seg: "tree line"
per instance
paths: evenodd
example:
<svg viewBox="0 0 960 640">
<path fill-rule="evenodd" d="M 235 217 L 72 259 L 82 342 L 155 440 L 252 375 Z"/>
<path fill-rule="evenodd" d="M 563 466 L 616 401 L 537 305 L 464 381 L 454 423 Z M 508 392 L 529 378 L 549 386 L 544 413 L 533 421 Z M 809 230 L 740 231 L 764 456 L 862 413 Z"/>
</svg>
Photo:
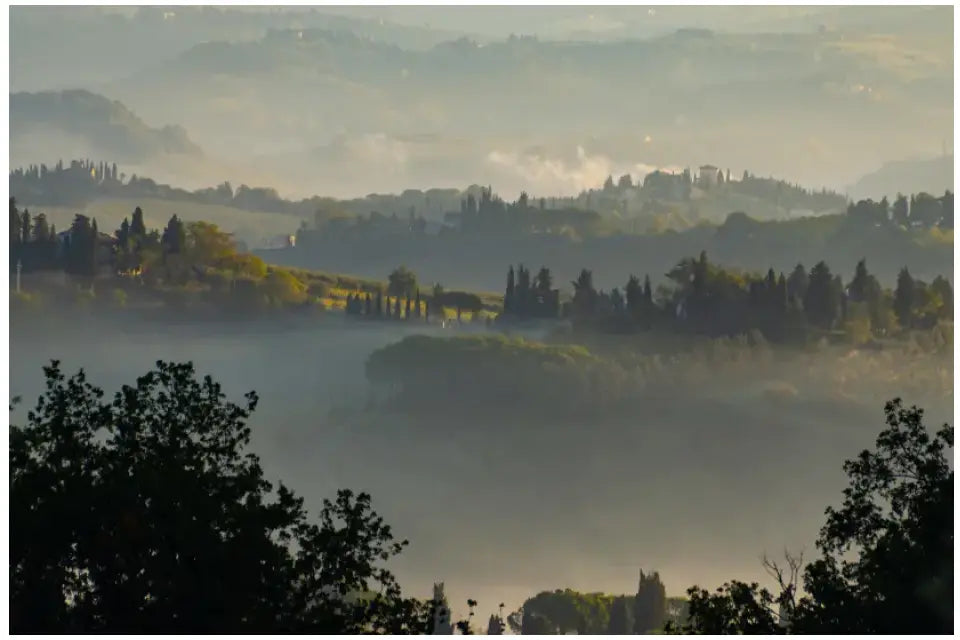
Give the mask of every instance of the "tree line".
<svg viewBox="0 0 960 640">
<path fill-rule="evenodd" d="M 866 224 L 886 225 L 891 224 L 905 228 L 921 228 L 930 229 L 936 227 L 947 229 L 954 229 L 954 205 L 952 192 L 948 190 L 939 198 L 924 192 L 907 196 L 898 193 L 892 205 L 885 196 L 878 202 L 868 199 L 849 204 L 846 211 L 849 218 Z"/>
<path fill-rule="evenodd" d="M 112 284 L 139 285 L 145 290 L 155 291 L 160 284 L 169 290 L 202 283 L 215 301 L 244 307 L 268 305 L 301 305 L 309 300 L 309 289 L 287 270 L 266 265 L 259 257 L 238 251 L 231 236 L 212 224 L 201 221 L 187 222 L 173 214 L 163 229 L 147 229 L 142 208 L 136 207 L 131 216 L 124 219 L 112 235 L 99 232 L 96 220 L 77 214 L 68 230 L 58 234 L 42 213 L 32 218 L 27 210 L 19 211 L 15 199 L 10 198 L 10 249 L 11 269 L 20 263 L 23 271 L 60 271 L 71 275 L 81 284 L 91 288 L 100 278 Z"/>
<path fill-rule="evenodd" d="M 583 269 L 572 284 L 572 299 L 560 306 L 552 302 L 558 299 L 558 290 L 552 288 L 550 269 L 542 267 L 533 281 L 524 265 L 509 268 L 504 298 L 504 318 L 570 318 L 577 327 L 603 331 L 626 332 L 658 328 L 685 331 L 715 336 L 744 334 L 757 329 L 770 341 L 792 341 L 813 331 L 821 333 L 844 332 L 859 342 L 892 335 L 902 329 L 926 328 L 953 317 L 953 292 L 951 282 L 939 275 L 930 284 L 912 277 L 907 267 L 901 269 L 895 289 L 884 289 L 868 270 L 865 259 L 858 262 L 853 278 L 847 283 L 822 260 L 809 271 L 800 263 L 787 275 L 769 269 L 765 275 L 738 272 L 709 262 L 705 251 L 698 258 L 683 258 L 666 276 L 668 282 L 654 291 L 648 274 L 642 284 L 637 276 L 631 274 L 622 292 L 618 286 L 607 292 L 594 287 L 592 271 Z"/>
<path fill-rule="evenodd" d="M 464 311 L 475 314 L 483 310 L 484 304 L 477 294 L 459 291 L 446 291 L 440 283 L 434 285 L 429 295 L 422 295 L 415 273 L 401 265 L 389 274 L 386 287 L 377 287 L 376 291 L 360 291 L 348 294 L 345 306 L 345 313 L 350 316 L 373 319 L 418 320 L 429 323 L 432 316 L 444 319 L 444 308 L 450 308 L 455 310 L 457 322 L 461 322 Z"/>
<path fill-rule="evenodd" d="M 91 288 L 98 279 L 108 283 L 144 285 L 151 292 L 163 288 L 172 301 L 176 290 L 204 288 L 208 302 L 246 310 L 269 306 L 299 307 L 319 302 L 331 292 L 325 283 L 302 279 L 289 270 L 266 264 L 259 257 L 238 251 L 232 237 L 211 224 L 202 221 L 187 222 L 173 214 L 163 229 L 147 229 L 142 208 L 136 207 L 112 235 L 99 232 L 96 220 L 77 214 L 67 231 L 58 234 L 42 213 L 33 218 L 28 211 L 18 209 L 15 198 L 10 198 L 10 252 L 11 270 L 19 264 L 23 272 L 60 271 L 71 275 L 81 284 Z M 344 311 L 347 315 L 383 319 L 422 320 L 429 323 L 432 317 L 443 317 L 445 308 L 455 309 L 458 322 L 464 313 L 476 314 L 485 308 L 478 295 L 461 291 L 447 291 L 437 283 L 429 295 L 422 295 L 414 273 L 402 265 L 389 274 L 386 287 L 353 281 L 342 284 L 355 290 L 346 295 Z"/>
<path fill-rule="evenodd" d="M 109 260 L 111 238 L 99 232 L 96 220 L 83 215 L 77 215 L 69 228 L 64 233 L 58 233 L 54 225 L 48 222 L 46 215 L 42 213 L 32 217 L 28 209 L 18 210 L 15 199 L 10 197 L 10 229 L 9 244 L 11 269 L 19 265 L 25 271 L 57 269 L 81 277 L 93 277 L 104 262 Z"/>
<path fill-rule="evenodd" d="M 653 212 L 662 203 L 691 203 L 695 187 L 704 197 L 723 200 L 726 196 L 746 196 L 787 211 L 797 209 L 819 212 L 843 210 L 848 203 L 847 196 L 828 189 L 812 190 L 780 179 L 759 177 L 745 170 L 741 177 L 732 176 L 729 168 L 725 171 L 705 167 L 706 171 L 696 174 L 689 168 L 676 172 L 657 170 L 649 173 L 640 180 L 636 180 L 628 173 L 617 178 L 610 174 L 599 188 L 584 190 L 576 196 L 550 199 L 553 207 L 573 207 L 594 210 L 602 214 L 617 214 L 622 215 Z"/>
<path fill-rule="evenodd" d="M 424 234 L 427 224 L 425 216 L 446 220 L 442 230 L 469 233 L 573 233 L 582 238 L 615 228 L 603 216 L 627 215 L 633 201 L 643 202 L 641 213 L 654 211 L 661 202 L 689 202 L 692 187 L 698 186 L 712 198 L 723 198 L 724 194 L 746 195 L 780 208 L 819 211 L 842 210 L 848 203 L 844 196 L 825 190 L 812 190 L 771 178 L 760 178 L 745 171 L 738 181 L 718 170 L 715 182 L 692 176 L 689 169 L 681 173 L 651 172 L 640 183 L 627 173 L 615 182 L 611 175 L 601 188 L 585 191 L 575 198 L 550 197 L 530 198 L 525 192 L 511 204 L 495 194 L 491 187 L 472 186 L 462 191 L 455 189 L 408 190 L 397 196 L 371 195 L 361 199 L 341 200 L 316 196 L 297 201 L 284 199 L 272 188 L 241 185 L 235 188 L 228 182 L 192 191 L 172 187 L 135 174 L 128 175 L 114 163 L 84 159 L 49 166 L 42 164 L 15 169 L 9 173 L 10 192 L 35 205 L 81 206 L 101 197 L 160 198 L 169 200 L 224 205 L 248 210 L 295 214 L 314 223 L 300 228 L 298 241 L 306 247 L 323 236 L 362 238 L 380 234 Z M 908 208 L 915 223 L 936 218 L 952 220 L 952 201 L 919 193 Z"/>
<path fill-rule="evenodd" d="M 507 616 L 507 623 L 514 633 L 525 635 L 566 635 L 572 633 L 580 635 L 641 635 L 661 630 L 668 621 L 680 622 L 685 620 L 683 604 L 666 596 L 666 589 L 657 572 L 644 573 L 641 569 L 637 592 L 633 595 L 619 596 L 601 593 L 581 593 L 568 589 L 542 592 L 526 600 L 518 610 Z"/>
</svg>

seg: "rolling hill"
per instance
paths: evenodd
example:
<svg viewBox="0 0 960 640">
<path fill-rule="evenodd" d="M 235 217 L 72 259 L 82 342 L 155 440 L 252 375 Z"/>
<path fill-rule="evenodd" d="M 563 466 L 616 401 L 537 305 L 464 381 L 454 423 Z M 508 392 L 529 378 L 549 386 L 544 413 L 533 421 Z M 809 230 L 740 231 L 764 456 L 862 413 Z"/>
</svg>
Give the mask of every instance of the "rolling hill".
<svg viewBox="0 0 960 640">
<path fill-rule="evenodd" d="M 905 194 L 924 192 L 939 196 L 946 190 L 954 190 L 954 163 L 953 154 L 933 158 L 918 160 L 908 160 L 886 163 L 879 169 L 862 177 L 849 188 L 849 194 L 856 199 L 869 197 L 875 199 L 885 196 L 892 201 L 898 192 Z"/>
<path fill-rule="evenodd" d="M 165 154 L 177 154 L 196 157 L 202 155 L 201 149 L 190 139 L 183 127 L 175 126 L 151 127 L 123 104 L 84 90 L 69 90 L 32 93 L 14 93 L 10 95 L 11 164 L 35 161 L 24 156 L 55 157 L 70 157 L 71 147 L 84 146 L 83 156 L 98 156 L 121 162 L 140 163 Z M 48 145 L 55 145 L 53 152 L 43 152 Z"/>
</svg>

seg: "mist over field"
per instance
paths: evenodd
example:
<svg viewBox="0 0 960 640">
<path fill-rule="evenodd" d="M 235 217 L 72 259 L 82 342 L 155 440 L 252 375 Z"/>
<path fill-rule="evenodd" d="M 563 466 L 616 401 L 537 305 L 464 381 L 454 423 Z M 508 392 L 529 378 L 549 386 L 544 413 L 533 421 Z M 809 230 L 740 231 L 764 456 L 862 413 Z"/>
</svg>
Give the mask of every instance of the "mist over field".
<svg viewBox="0 0 960 640">
<path fill-rule="evenodd" d="M 249 390 L 257 390 L 261 401 L 253 418 L 253 449 L 263 457 L 268 476 L 294 487 L 314 510 L 340 486 L 371 492 L 376 510 L 412 545 L 391 565 L 410 594 L 427 598 L 432 581 L 444 580 L 456 613 L 468 597 L 479 600 L 483 616 L 502 600 L 514 608 L 537 591 L 568 587 L 585 591 L 631 592 L 638 566 L 657 567 L 671 595 L 681 595 L 689 584 L 713 585 L 730 578 L 764 579 L 758 556 L 811 547 L 826 505 L 838 503 L 843 482 L 841 463 L 870 443 L 882 424 L 882 405 L 891 395 L 874 366 L 846 359 L 845 386 L 813 383 L 829 371 L 835 373 L 846 352 L 792 358 L 758 369 L 719 368 L 692 388 L 677 388 L 674 395 L 638 395 L 633 415 L 614 415 L 573 423 L 538 417 L 546 408 L 529 402 L 495 418 L 474 418 L 438 395 L 431 410 L 414 415 L 367 409 L 372 389 L 363 372 L 369 354 L 410 334 L 410 330 L 345 325 L 336 318 L 311 328 L 213 323 L 167 327 L 148 322 L 136 326 L 107 322 L 85 327 L 46 323 L 39 328 L 16 325 L 11 334 L 11 394 L 24 396 L 24 407 L 32 407 L 42 382 L 40 366 L 57 357 L 68 374 L 84 367 L 92 381 L 110 394 L 150 369 L 156 359 L 195 362 L 199 373 L 213 375 L 234 402 Z M 942 382 L 923 397 L 903 397 L 926 408 L 932 425 L 951 418 L 952 388 Z M 945 375 L 950 381 L 951 359 L 931 358 L 904 375 Z"/>
<path fill-rule="evenodd" d="M 827 505 L 839 505 L 849 480 L 841 465 L 877 442 L 887 400 L 922 407 L 930 429 L 953 420 L 953 7 L 523 7 L 89 7 L 10 8 L 10 396 L 22 398 L 11 419 L 24 425 L 45 383 L 42 367 L 57 359 L 68 376 L 82 368 L 108 398 L 162 361 L 191 362 L 238 404 L 248 390 L 258 393 L 250 450 L 261 457 L 268 480 L 292 488 L 315 517 L 340 488 L 371 494 L 374 509 L 409 547 L 384 564 L 424 607 L 441 581 L 455 620 L 468 616 L 467 599 L 478 600 L 474 631 L 496 613 L 501 624 L 538 594 L 569 588 L 586 602 L 601 592 L 641 601 L 637 570 L 657 571 L 669 597 L 736 579 L 772 586 L 760 557 L 804 550 L 812 561 Z M 142 620 L 119 598 L 103 613 L 64 613 L 55 630 L 114 631 L 156 627 L 248 632 L 267 622 L 311 632 L 344 626 L 287 605 L 303 576 L 287 568 L 284 547 L 274 575 L 227 605 L 187 578 L 170 579 L 168 599 L 145 577 Z M 162 565 L 167 522 L 155 517 L 151 551 L 129 519 L 180 503 L 183 487 L 155 487 L 155 466 L 180 479 L 201 469 L 158 446 L 138 461 L 135 455 L 89 463 L 135 468 L 143 485 L 96 487 L 136 497 L 99 507 L 120 523 L 108 544 L 89 543 L 105 561 L 101 584 L 120 585 L 129 556 Z M 19 455 L 20 558 L 41 565 L 31 546 L 62 512 L 47 511 L 42 441 L 13 428 Z M 916 569 L 897 596 L 911 615 L 943 623 L 944 588 L 941 559 L 938 547 L 900 561 Z M 52 585 L 74 569 L 52 576 L 21 570 L 19 629 L 50 631 L 42 604 L 65 606 Z M 663 601 L 645 628 L 616 618 L 612 599 L 589 629 L 647 631 L 696 619 Z M 265 538 L 229 540 L 248 579 L 273 533 L 253 507 L 246 515 Z M 370 591 L 343 571 L 303 599 L 341 606 L 329 587 L 363 604 Z M 206 574 L 230 583 L 230 562 L 199 552 Z M 241 503 L 228 497 L 193 521 L 210 522 Z M 929 539 L 945 540 L 939 493 Z M 167 615 L 179 605 L 203 611 L 193 620 Z M 527 610 L 522 633 L 534 631 L 542 612 Z M 209 543 L 212 524 L 185 545 Z M 400 612 L 406 632 L 424 622 Z M 381 629 L 366 618 L 353 629 Z M 63 538 L 43 549 L 72 548 Z"/>
</svg>

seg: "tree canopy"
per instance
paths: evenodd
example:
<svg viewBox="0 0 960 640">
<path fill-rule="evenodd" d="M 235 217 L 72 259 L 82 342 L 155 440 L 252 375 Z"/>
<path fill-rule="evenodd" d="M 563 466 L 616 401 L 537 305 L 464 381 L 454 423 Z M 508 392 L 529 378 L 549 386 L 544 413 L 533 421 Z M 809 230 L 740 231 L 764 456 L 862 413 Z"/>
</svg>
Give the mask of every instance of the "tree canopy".
<svg viewBox="0 0 960 640">
<path fill-rule="evenodd" d="M 247 450 L 251 433 L 247 421 L 257 404 L 256 393 L 248 393 L 240 405 L 227 401 L 219 385 L 209 377 L 198 380 L 191 364 L 157 363 L 156 368 L 116 393 L 111 401 L 80 372 L 67 379 L 56 362 L 45 368 L 46 389 L 24 424 L 10 426 L 10 545 L 11 630 L 15 633 L 307 633 L 425 632 L 428 612 L 422 603 L 403 599 L 395 577 L 381 564 L 402 551 L 407 542 L 396 540 L 390 527 L 372 510 L 370 495 L 341 490 L 333 500 L 325 500 L 317 520 L 310 519 L 300 497 L 282 483 L 275 486 L 265 479 L 258 457 Z"/>
<path fill-rule="evenodd" d="M 803 569 L 803 596 L 797 598 L 799 562 L 791 562 L 793 571 L 787 576 L 773 564 L 781 592 L 777 596 L 755 584 L 732 581 L 711 592 L 693 586 L 690 590 L 690 622 L 673 629 L 696 634 L 782 633 L 855 634 L 950 634 L 953 630 L 953 543 L 954 473 L 946 454 L 953 448 L 954 428 L 947 424 L 932 434 L 923 423 L 923 411 L 917 407 L 905 408 L 898 398 L 885 405 L 886 428 L 879 434 L 874 451 L 866 450 L 843 465 L 849 480 L 840 507 L 829 507 L 816 544 L 822 556 Z"/>
</svg>

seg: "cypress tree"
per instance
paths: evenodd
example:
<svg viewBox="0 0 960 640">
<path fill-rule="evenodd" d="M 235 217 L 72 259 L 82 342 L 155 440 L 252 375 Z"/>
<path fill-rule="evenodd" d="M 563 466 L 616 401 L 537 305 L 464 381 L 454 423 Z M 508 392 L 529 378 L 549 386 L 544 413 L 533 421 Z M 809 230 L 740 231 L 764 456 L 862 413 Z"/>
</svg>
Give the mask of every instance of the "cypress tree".
<svg viewBox="0 0 960 640">
<path fill-rule="evenodd" d="M 47 243 L 49 239 L 49 229 L 45 214 L 41 213 L 36 218 L 34 222 L 33 234 L 33 242 L 39 245 L 43 245 Z"/>
<path fill-rule="evenodd" d="M 507 283 L 504 301 L 504 313 L 513 313 L 515 307 L 514 303 L 515 295 L 515 274 L 512 265 L 510 265 L 507 277 Z"/>
<path fill-rule="evenodd" d="M 900 324 L 904 329 L 908 329 L 912 327 L 912 323 L 915 300 L 915 283 L 906 266 L 898 273 L 897 284 L 894 294 L 893 307 Z"/>
<path fill-rule="evenodd" d="M 21 216 L 21 243 L 25 245 L 31 243 L 31 233 L 32 229 L 31 222 L 31 217 L 28 210 L 25 209 Z"/>
<path fill-rule="evenodd" d="M 135 208 L 132 216 L 132 220 L 130 228 L 130 232 L 133 237 L 140 238 L 146 235 L 146 229 L 142 210 L 139 206 Z"/>
<path fill-rule="evenodd" d="M 20 244 L 22 240 L 22 234 L 21 229 L 22 223 L 22 219 L 16 205 L 15 197 L 10 197 L 9 201 L 10 205 L 10 243 L 14 245 Z"/>
<path fill-rule="evenodd" d="M 98 227 L 95 217 L 92 221 L 91 227 L 85 249 L 87 274 L 92 277 L 96 275 L 98 263 L 98 255 L 99 234 Z"/>
</svg>

